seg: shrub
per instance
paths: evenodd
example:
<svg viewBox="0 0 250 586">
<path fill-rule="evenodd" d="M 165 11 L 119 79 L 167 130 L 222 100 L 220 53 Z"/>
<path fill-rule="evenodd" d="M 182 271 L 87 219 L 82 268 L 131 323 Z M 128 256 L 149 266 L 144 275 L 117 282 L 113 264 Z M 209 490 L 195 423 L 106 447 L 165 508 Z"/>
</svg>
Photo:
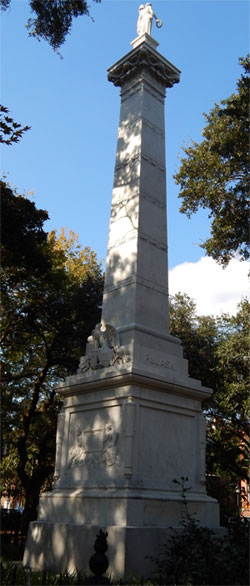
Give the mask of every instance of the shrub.
<svg viewBox="0 0 250 586">
<path fill-rule="evenodd" d="M 219 539 L 212 530 L 201 526 L 189 513 L 187 504 L 186 493 L 191 487 L 186 487 L 187 478 L 182 477 L 181 481 L 174 481 L 181 486 L 185 512 L 182 519 L 182 530 L 178 531 L 173 529 L 164 550 L 162 559 L 155 561 L 157 569 L 160 574 L 164 584 L 171 585 L 199 586 L 203 585 L 230 586 L 248 584 L 248 522 L 239 520 L 232 524 L 228 535 Z"/>
</svg>

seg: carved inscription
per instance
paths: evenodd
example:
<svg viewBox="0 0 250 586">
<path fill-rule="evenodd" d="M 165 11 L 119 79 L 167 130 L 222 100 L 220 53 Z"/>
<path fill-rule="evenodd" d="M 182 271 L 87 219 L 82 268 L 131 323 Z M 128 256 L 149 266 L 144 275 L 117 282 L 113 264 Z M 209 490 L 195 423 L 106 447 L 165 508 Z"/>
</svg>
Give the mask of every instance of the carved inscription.
<svg viewBox="0 0 250 586">
<path fill-rule="evenodd" d="M 176 364 L 175 363 L 168 360 L 164 360 L 162 359 L 158 361 L 153 358 L 148 354 L 146 354 L 145 357 L 145 362 L 153 366 L 160 367 L 162 367 L 168 370 L 169 371 L 176 372 L 177 370 Z"/>
</svg>

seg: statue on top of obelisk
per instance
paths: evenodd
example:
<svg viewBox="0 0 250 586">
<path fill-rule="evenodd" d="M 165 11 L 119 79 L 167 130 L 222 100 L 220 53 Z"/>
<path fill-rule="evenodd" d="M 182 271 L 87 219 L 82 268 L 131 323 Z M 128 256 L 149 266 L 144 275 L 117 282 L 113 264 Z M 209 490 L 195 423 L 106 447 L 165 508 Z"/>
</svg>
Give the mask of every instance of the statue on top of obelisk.
<svg viewBox="0 0 250 586">
<path fill-rule="evenodd" d="M 157 28 L 161 28 L 163 23 L 162 22 L 162 21 L 158 19 L 152 8 L 152 4 L 150 3 L 146 3 L 145 6 L 141 4 L 139 7 L 139 15 L 137 23 L 137 32 L 138 36 L 139 36 L 145 33 L 151 35 L 152 26 L 153 18 L 155 18 Z"/>
</svg>

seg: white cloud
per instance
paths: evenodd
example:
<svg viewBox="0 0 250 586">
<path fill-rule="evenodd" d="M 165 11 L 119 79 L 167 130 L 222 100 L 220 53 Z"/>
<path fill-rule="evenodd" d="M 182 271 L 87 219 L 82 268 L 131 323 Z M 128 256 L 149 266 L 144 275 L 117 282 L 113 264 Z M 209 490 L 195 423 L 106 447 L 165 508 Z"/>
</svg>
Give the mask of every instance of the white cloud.
<svg viewBox="0 0 250 586">
<path fill-rule="evenodd" d="M 237 309 L 237 305 L 243 297 L 249 297 L 249 280 L 248 276 L 250 268 L 250 263 L 246 261 L 241 262 L 236 258 L 232 259 L 227 267 L 224 269 L 210 257 L 201 257 L 199 261 L 193 263 L 188 262 L 178 265 L 169 271 L 169 291 L 171 296 L 178 292 L 186 293 L 197 302 L 197 313 L 201 315 L 212 314 L 217 315 L 227 312 L 232 315 L 236 313 Z"/>
</svg>

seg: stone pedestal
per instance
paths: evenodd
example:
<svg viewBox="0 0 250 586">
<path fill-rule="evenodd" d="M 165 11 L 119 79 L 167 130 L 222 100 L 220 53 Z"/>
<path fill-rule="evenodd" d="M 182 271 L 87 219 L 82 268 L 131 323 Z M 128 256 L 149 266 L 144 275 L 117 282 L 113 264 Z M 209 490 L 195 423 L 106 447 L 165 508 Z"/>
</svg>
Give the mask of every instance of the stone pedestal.
<svg viewBox="0 0 250 586">
<path fill-rule="evenodd" d="M 181 341 L 169 335 L 166 206 L 164 107 L 165 89 L 179 81 L 179 71 L 156 51 L 157 43 L 146 34 L 132 42 L 133 50 L 107 71 L 109 80 L 121 88 L 121 106 L 114 180 L 102 317 L 102 324 L 97 325 L 87 345 L 86 356 L 82 358 L 76 375 L 68 378 L 58 389 L 64 398 L 64 406 L 58 420 L 55 486 L 54 491 L 41 496 L 38 521 L 31 524 L 24 559 L 25 564 L 36 568 L 69 569 L 87 569 L 96 534 L 102 527 L 108 531 L 110 571 L 115 579 L 137 573 L 150 576 L 153 570 L 152 563 L 146 556 L 157 556 L 168 535 L 170 526 L 180 527 L 183 504 L 180 492 L 173 480 L 187 475 L 191 488 L 188 497 L 190 513 L 195 512 L 202 525 L 219 528 L 219 512 L 217 502 L 207 496 L 205 488 L 205 423 L 201 413 L 202 401 L 210 396 L 212 391 L 189 377 L 187 361 L 183 359 Z"/>
<path fill-rule="evenodd" d="M 187 475 L 192 489 L 188 496 L 190 513 L 195 513 L 202 525 L 215 528 L 219 526 L 219 513 L 217 503 L 206 495 L 204 462 L 205 446 L 205 423 L 201 413 L 201 401 L 206 395 L 206 389 L 175 385 L 164 380 L 151 378 L 116 367 L 106 379 L 104 369 L 97 372 L 95 377 L 70 377 L 61 390 L 65 400 L 58 427 L 56 486 L 53 491 L 42 496 L 40 500 L 38 521 L 31 524 L 24 560 L 26 564 L 38 569 L 45 568 L 58 570 L 66 567 L 70 570 L 87 568 L 95 537 L 101 527 L 108 531 L 110 570 L 115 579 L 137 573 L 150 576 L 153 571 L 153 563 L 145 556 L 158 555 L 160 547 L 165 544 L 171 526 L 180 527 L 181 516 L 184 510 L 180 492 L 173 480 Z"/>
</svg>

